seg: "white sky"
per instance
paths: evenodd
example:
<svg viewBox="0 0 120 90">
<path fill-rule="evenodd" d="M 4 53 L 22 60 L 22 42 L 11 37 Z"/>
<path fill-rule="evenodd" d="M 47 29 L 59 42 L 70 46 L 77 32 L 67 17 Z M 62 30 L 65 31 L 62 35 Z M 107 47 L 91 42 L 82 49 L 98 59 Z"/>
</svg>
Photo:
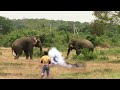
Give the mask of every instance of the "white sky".
<svg viewBox="0 0 120 90">
<path fill-rule="evenodd" d="M 1 16 L 11 19 L 21 19 L 25 18 L 32 19 L 30 18 L 36 19 L 34 18 L 40 19 L 44 18 L 46 19 L 53 20 L 57 20 L 72 21 L 86 22 L 90 22 L 94 20 L 94 16 L 92 15 L 93 11 L 0 11 L 0 16 Z"/>
</svg>

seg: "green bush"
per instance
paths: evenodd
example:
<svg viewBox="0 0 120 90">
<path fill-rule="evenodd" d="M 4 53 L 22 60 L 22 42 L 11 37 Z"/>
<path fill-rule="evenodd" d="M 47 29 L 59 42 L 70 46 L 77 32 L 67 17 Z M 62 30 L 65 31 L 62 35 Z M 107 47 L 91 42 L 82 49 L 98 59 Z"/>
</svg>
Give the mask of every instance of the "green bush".
<svg viewBox="0 0 120 90">
<path fill-rule="evenodd" d="M 108 56 L 103 55 L 99 55 L 98 58 L 98 60 L 109 60 Z"/>
<path fill-rule="evenodd" d="M 17 30 L 19 31 L 15 30 L 10 33 L 6 35 L 5 34 L 3 39 L 2 37 L 2 41 L 1 44 L 5 47 L 10 47 L 13 41 L 17 39 L 18 38 L 25 36 L 31 36 L 29 35 L 33 36 L 32 35 L 37 35 L 38 32 L 34 31 L 30 30 L 32 31 L 28 30 Z M 35 33 L 36 33 L 37 34 L 35 34 Z"/>
<path fill-rule="evenodd" d="M 39 48 L 35 48 L 33 52 L 33 56 L 36 57 L 40 57 L 40 49 Z"/>
<path fill-rule="evenodd" d="M 48 29 L 49 28 L 42 28 L 34 30 L 28 29 L 23 28 L 23 29 L 14 30 L 9 33 L 5 35 L 0 35 L 0 45 L 6 47 L 11 47 L 12 42 L 18 38 L 20 37 L 27 36 L 38 36 L 41 40 L 43 47 L 57 47 L 59 50 L 66 51 L 66 49 L 68 45 L 69 40 L 75 38 L 75 39 L 86 38 L 88 36 L 90 36 L 90 38 L 95 44 L 96 45 L 105 46 L 103 47 L 108 47 L 108 45 L 119 46 L 120 46 L 120 35 L 116 33 L 115 32 L 115 36 L 113 32 L 112 32 L 109 34 L 104 34 L 100 36 L 95 36 L 89 33 L 79 32 L 79 34 L 77 35 L 73 35 L 75 34 L 67 31 L 68 30 L 64 31 L 64 30 L 53 29 L 51 33 Z M 90 54 L 87 54 L 89 58 L 92 58 L 88 55 Z"/>
<path fill-rule="evenodd" d="M 120 47 L 115 47 L 117 48 L 110 48 L 108 51 L 109 54 L 120 54 Z"/>
<path fill-rule="evenodd" d="M 82 49 L 81 52 L 81 54 L 77 56 L 78 55 L 73 55 L 73 59 L 80 60 L 87 60 L 85 61 L 94 60 L 109 60 L 108 56 L 106 54 L 108 53 L 103 51 L 99 50 L 101 51 L 95 50 L 93 51 L 95 52 L 89 52 L 88 49 Z"/>
<path fill-rule="evenodd" d="M 73 58 L 74 59 L 75 59 L 82 60 L 80 59 L 85 60 L 93 60 L 97 58 L 97 55 L 94 53 L 90 51 L 89 53 L 88 49 L 82 49 L 81 52 L 81 54 L 77 56 L 78 55 L 74 55 Z"/>
<path fill-rule="evenodd" d="M 95 52 L 97 56 L 97 60 L 109 60 L 107 54 L 109 53 L 106 51 L 98 50 L 100 51 L 96 50 L 96 52 Z"/>
</svg>

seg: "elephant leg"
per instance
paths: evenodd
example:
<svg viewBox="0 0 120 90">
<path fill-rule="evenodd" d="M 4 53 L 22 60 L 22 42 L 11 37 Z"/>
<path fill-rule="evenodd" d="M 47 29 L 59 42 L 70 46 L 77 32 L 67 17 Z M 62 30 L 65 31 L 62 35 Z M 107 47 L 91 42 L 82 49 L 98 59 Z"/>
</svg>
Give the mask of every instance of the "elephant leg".
<svg viewBox="0 0 120 90">
<path fill-rule="evenodd" d="M 18 59 L 16 58 L 17 54 L 18 53 L 14 51 L 14 52 L 16 55 L 14 58 L 14 59 Z"/>
<path fill-rule="evenodd" d="M 28 59 L 29 55 L 29 54 L 28 50 L 24 50 L 25 56 L 26 54 L 26 59 Z"/>
<path fill-rule="evenodd" d="M 20 58 L 19 57 L 22 53 L 22 49 L 18 47 L 14 47 L 14 53 L 17 55 L 13 58 L 16 59 Z"/>
<path fill-rule="evenodd" d="M 81 51 L 79 50 L 81 49 L 77 50 L 76 51 L 76 55 L 79 55 Z"/>
<path fill-rule="evenodd" d="M 22 53 L 23 52 L 18 52 L 20 53 L 16 53 L 16 55 L 14 59 L 18 59 L 19 57 Z"/>
<path fill-rule="evenodd" d="M 33 50 L 31 50 L 29 51 L 30 57 L 31 61 L 33 58 Z"/>
<path fill-rule="evenodd" d="M 67 59 L 71 50 L 72 49 L 68 48 L 67 55 L 66 59 Z"/>
<path fill-rule="evenodd" d="M 93 52 L 94 50 L 94 48 L 90 50 Z"/>
<path fill-rule="evenodd" d="M 93 47 L 92 49 L 89 49 L 89 53 L 90 51 L 93 52 L 94 51 Z"/>
<path fill-rule="evenodd" d="M 14 59 L 18 59 L 17 56 L 18 58 L 18 54 L 16 54 L 16 57 L 15 55 Z"/>
</svg>

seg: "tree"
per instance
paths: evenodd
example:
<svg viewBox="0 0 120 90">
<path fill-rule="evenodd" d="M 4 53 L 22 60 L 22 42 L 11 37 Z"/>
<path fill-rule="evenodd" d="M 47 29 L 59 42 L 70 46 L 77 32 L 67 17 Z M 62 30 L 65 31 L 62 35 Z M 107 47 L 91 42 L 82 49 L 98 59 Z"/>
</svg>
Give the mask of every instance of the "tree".
<svg viewBox="0 0 120 90">
<path fill-rule="evenodd" d="M 65 23 L 63 24 L 62 24 L 58 26 L 58 30 L 62 30 L 72 32 L 73 30 L 73 29 L 72 25 L 67 24 L 69 23 Z"/>
<path fill-rule="evenodd" d="M 96 19 L 92 24 L 92 29 L 91 33 L 98 35 L 101 35 L 105 33 L 106 32 L 113 30 L 113 29 L 116 25 L 120 25 L 120 11 L 94 11 L 93 15 L 97 18 Z"/>
<path fill-rule="evenodd" d="M 0 16 L 0 32 L 1 34 L 5 34 L 11 31 L 13 27 L 12 21 L 7 18 Z"/>
</svg>

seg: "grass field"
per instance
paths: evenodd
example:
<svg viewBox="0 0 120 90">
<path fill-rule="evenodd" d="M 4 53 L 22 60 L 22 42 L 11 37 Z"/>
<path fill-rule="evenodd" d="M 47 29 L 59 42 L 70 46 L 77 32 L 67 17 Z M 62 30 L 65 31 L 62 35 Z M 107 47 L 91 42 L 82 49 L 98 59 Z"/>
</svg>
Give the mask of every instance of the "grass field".
<svg viewBox="0 0 120 90">
<path fill-rule="evenodd" d="M 106 52 L 102 54 L 104 54 L 108 56 L 108 60 L 95 60 L 85 61 L 82 60 L 83 63 L 84 61 L 85 66 L 86 67 L 72 68 L 67 68 L 59 66 L 50 66 L 50 79 L 120 79 L 120 49 L 119 47 L 115 48 L 114 47 L 111 49 L 107 48 L 103 48 L 97 47 L 96 50 Z M 1 54 L 0 57 L 0 79 L 40 79 L 41 69 L 41 64 L 39 68 L 39 62 L 40 58 L 34 58 L 34 60 L 26 60 L 25 57 L 20 57 L 19 60 L 14 60 L 14 58 L 11 51 L 11 48 L 8 48 L 0 47 Z M 81 62 L 81 60 L 73 60 L 72 57 L 75 53 L 76 52 L 72 51 L 68 60 L 66 60 L 66 62 L 73 63 L 77 62 Z M 66 54 L 66 52 L 63 52 L 63 56 L 67 55 Z M 46 78 L 45 76 L 44 78 Z"/>
</svg>

